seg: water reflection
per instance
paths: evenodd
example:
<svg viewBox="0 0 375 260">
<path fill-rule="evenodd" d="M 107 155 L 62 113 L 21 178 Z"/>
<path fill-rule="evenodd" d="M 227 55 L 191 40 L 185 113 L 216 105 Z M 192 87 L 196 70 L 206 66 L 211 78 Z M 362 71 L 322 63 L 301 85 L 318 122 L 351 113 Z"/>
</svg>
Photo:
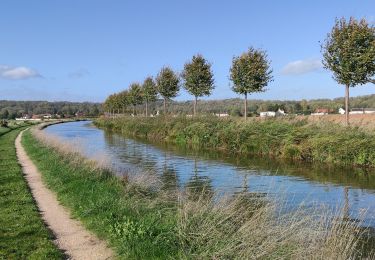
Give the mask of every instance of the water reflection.
<svg viewBox="0 0 375 260">
<path fill-rule="evenodd" d="M 194 157 L 194 167 L 193 174 L 187 182 L 185 186 L 186 189 L 188 193 L 189 199 L 193 200 L 197 200 L 201 198 L 202 195 L 205 198 L 212 198 L 214 194 L 214 191 L 212 185 L 211 180 L 208 176 L 200 175 L 199 174 L 198 163 L 198 159 Z"/>
<path fill-rule="evenodd" d="M 45 131 L 55 134 L 67 140 L 74 141 L 76 137 L 84 141 L 80 143 L 87 156 L 94 157 L 98 154 L 103 154 L 108 157 L 113 167 L 121 171 L 126 171 L 130 169 L 146 169 L 156 173 L 161 177 L 164 189 L 174 189 L 185 188 L 195 194 L 202 192 L 208 196 L 212 196 L 213 190 L 217 190 L 221 193 L 253 194 L 255 196 L 266 195 L 277 200 L 284 200 L 283 203 L 291 207 L 299 205 L 303 202 L 307 206 L 317 203 L 322 203 L 334 207 L 341 206 L 345 212 L 347 218 L 357 218 L 364 209 L 368 210 L 365 220 L 366 225 L 375 226 L 373 221 L 375 217 L 375 175 L 374 170 L 355 168 L 342 168 L 330 166 L 314 165 L 284 161 L 236 156 L 221 153 L 206 151 L 196 151 L 171 145 L 150 143 L 143 140 L 128 139 L 113 133 L 92 127 L 86 122 L 75 122 L 50 126 Z"/>
</svg>

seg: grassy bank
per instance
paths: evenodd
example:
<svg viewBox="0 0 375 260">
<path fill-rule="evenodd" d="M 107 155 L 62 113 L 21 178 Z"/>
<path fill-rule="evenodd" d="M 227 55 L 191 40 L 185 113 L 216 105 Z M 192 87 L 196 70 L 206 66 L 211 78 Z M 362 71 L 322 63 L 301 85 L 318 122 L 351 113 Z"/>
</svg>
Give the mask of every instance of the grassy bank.
<svg viewBox="0 0 375 260">
<path fill-rule="evenodd" d="M 28 187 L 24 179 L 21 167 L 18 163 L 14 143 L 15 139 L 19 132 L 28 125 L 21 123 L 17 125 L 11 124 L 9 128 L 0 128 L 0 219 L 0 259 L 61 259 L 63 255 L 52 242 L 52 236 L 45 226 L 41 218 Z"/>
<path fill-rule="evenodd" d="M 152 199 L 156 195 L 146 187 L 127 185 L 126 190 L 122 180 L 111 174 L 108 170 L 97 167 L 88 161 L 83 161 L 81 157 L 73 151 L 65 153 L 58 153 L 53 148 L 45 146 L 34 138 L 30 132 L 25 132 L 23 140 L 23 144 L 28 154 L 42 173 L 44 180 L 50 189 L 56 192 L 61 203 L 71 209 L 74 217 L 79 218 L 87 228 L 95 232 L 99 237 L 108 241 L 111 247 L 115 248 L 117 253 L 124 258 L 157 258 L 162 259 L 168 256 L 177 255 L 177 248 L 174 242 L 175 235 L 173 228 L 175 224 L 174 211 L 174 204 Z"/>
<path fill-rule="evenodd" d="M 55 191 L 62 204 L 70 208 L 74 217 L 82 221 L 86 227 L 108 242 L 115 250 L 120 258 L 129 259 L 194 259 L 198 258 L 229 259 L 260 258 L 270 259 L 281 258 L 318 258 L 345 259 L 363 256 L 358 242 L 362 232 L 357 223 L 346 221 L 332 221 L 333 214 L 323 209 L 307 212 L 303 210 L 280 216 L 275 206 L 265 198 L 247 194 L 215 200 L 212 192 L 204 191 L 198 192 L 194 189 L 181 191 L 172 189 L 167 180 L 151 172 L 123 173 L 122 177 L 115 177 L 111 171 L 93 162 L 85 160 L 71 147 L 47 136 L 40 130 L 33 133 L 26 132 L 23 139 L 24 147 L 43 175 L 44 180 L 51 189 Z"/>
<path fill-rule="evenodd" d="M 136 136 L 156 141 L 164 141 L 178 144 L 187 145 L 193 148 L 223 150 L 228 152 L 246 155 L 268 156 L 287 159 L 346 165 L 354 165 L 375 167 L 375 133 L 365 132 L 354 127 L 345 127 L 332 123 L 310 123 L 306 120 L 281 119 L 259 120 L 250 120 L 246 121 L 235 119 L 222 119 L 210 117 L 186 118 L 127 118 L 108 119 L 102 118 L 95 121 L 96 126 L 107 128 L 123 134 Z"/>
</svg>

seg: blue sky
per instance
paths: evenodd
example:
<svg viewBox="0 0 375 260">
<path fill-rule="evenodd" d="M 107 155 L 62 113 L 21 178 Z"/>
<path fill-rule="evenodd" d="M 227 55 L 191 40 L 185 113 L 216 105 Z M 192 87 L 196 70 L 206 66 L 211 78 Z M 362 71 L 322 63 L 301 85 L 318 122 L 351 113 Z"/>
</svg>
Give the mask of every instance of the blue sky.
<svg viewBox="0 0 375 260">
<path fill-rule="evenodd" d="M 252 98 L 269 99 L 295 99 L 332 98 L 344 95 L 344 88 L 333 81 L 331 73 L 321 68 L 320 43 L 333 26 L 336 17 L 363 17 L 375 24 L 375 0 L 362 0 L 268 1 L 233 1 L 193 0 L 175 1 L 171 0 L 147 1 L 82 0 L 48 1 L 2 0 L 0 11 L 1 36 L 0 41 L 0 99 L 25 100 L 39 100 L 102 101 L 111 93 L 125 89 L 131 82 L 141 81 L 148 75 L 155 76 L 163 65 L 168 65 L 180 72 L 184 63 L 197 53 L 203 54 L 212 64 L 216 87 L 210 99 L 218 99 L 238 97 L 230 88 L 230 82 L 228 78 L 232 57 L 240 54 L 250 46 L 266 49 L 271 60 L 274 73 L 274 80 L 268 87 L 268 92 L 253 95 Z M 375 85 L 368 85 L 352 89 L 351 96 L 375 93 Z M 182 90 L 176 100 L 187 100 L 192 98 Z"/>
</svg>

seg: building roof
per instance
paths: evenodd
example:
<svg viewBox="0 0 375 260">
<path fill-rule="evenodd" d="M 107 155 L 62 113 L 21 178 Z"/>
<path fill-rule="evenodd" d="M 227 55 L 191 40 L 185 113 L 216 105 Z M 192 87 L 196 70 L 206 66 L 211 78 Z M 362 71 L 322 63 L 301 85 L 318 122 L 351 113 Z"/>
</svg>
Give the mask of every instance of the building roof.
<svg viewBox="0 0 375 260">
<path fill-rule="evenodd" d="M 315 111 L 315 113 L 329 113 L 329 109 L 323 108 L 317 108 Z"/>
</svg>

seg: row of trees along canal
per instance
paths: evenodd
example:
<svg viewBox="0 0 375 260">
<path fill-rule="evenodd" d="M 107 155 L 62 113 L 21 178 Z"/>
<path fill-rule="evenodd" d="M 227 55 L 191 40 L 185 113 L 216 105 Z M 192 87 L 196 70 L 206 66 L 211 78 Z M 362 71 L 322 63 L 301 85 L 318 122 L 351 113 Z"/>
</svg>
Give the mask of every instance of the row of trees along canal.
<svg viewBox="0 0 375 260">
<path fill-rule="evenodd" d="M 375 81 L 372 77 L 375 75 L 375 27 L 369 24 L 365 19 L 357 20 L 353 18 L 347 20 L 343 18 L 337 21 L 321 46 L 324 67 L 332 71 L 334 79 L 340 84 L 345 85 L 345 98 L 346 122 L 349 123 L 349 88 Z M 186 63 L 180 75 L 168 67 L 162 67 L 155 80 L 151 77 L 147 77 L 142 84 L 138 83 L 132 83 L 127 90 L 110 95 L 103 104 L 107 112 L 113 113 L 127 110 L 128 106 L 133 106 L 134 115 L 136 105 L 145 103 L 145 113 L 148 117 L 148 104 L 156 100 L 158 93 L 164 100 L 164 114 L 166 114 L 167 101 L 177 96 L 181 85 L 194 97 L 193 115 L 196 115 L 198 97 L 210 96 L 214 88 L 214 79 L 210 64 L 201 54 L 193 56 L 192 60 Z M 244 117 L 247 118 L 247 98 L 249 94 L 264 91 L 269 82 L 273 80 L 272 73 L 266 51 L 250 47 L 247 52 L 233 58 L 230 70 L 230 79 L 232 83 L 232 91 L 244 95 Z"/>
</svg>

